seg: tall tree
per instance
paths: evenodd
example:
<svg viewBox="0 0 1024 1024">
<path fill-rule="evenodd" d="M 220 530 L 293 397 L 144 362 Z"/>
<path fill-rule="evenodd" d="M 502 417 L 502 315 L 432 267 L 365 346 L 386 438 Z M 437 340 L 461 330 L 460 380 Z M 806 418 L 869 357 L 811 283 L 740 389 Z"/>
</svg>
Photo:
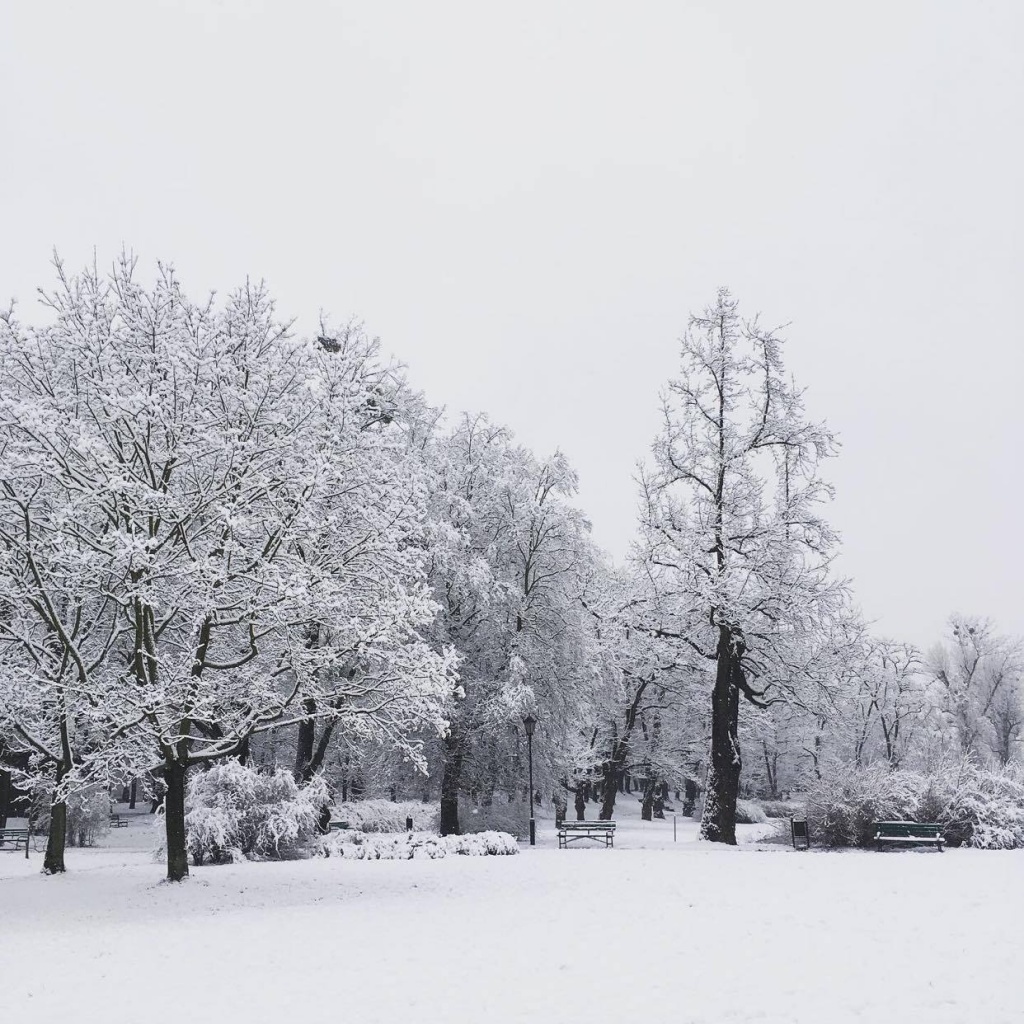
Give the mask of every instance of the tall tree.
<svg viewBox="0 0 1024 1024">
<path fill-rule="evenodd" d="M 543 461 L 515 442 L 510 432 L 479 416 L 464 416 L 449 433 L 437 435 L 425 452 L 432 476 L 431 503 L 430 576 L 441 611 L 432 629 L 438 645 L 451 645 L 459 655 L 459 682 L 450 695 L 447 712 L 451 725 L 441 750 L 441 832 L 459 832 L 458 799 L 468 775 L 491 790 L 498 781 L 487 765 L 520 763 L 522 752 L 517 726 L 525 712 L 535 711 L 550 742 L 556 740 L 589 679 L 585 615 L 578 598 L 579 582 L 593 554 L 588 536 L 589 524 L 571 502 L 577 486 L 575 475 L 560 453 Z"/>
<path fill-rule="evenodd" d="M 68 499 L 49 508 L 48 533 L 67 550 L 73 570 L 98 562 L 105 581 L 100 590 L 115 607 L 106 658 L 90 666 L 89 692 L 108 729 L 124 739 L 108 760 L 164 776 L 168 877 L 178 881 L 188 873 L 184 829 L 184 787 L 190 767 L 236 754 L 254 733 L 319 716 L 344 717 L 352 731 L 400 742 L 417 730 L 443 727 L 440 702 L 449 685 L 450 659 L 430 649 L 418 632 L 435 614 L 423 568 L 424 486 L 399 430 L 375 429 L 381 419 L 375 343 L 357 339 L 335 351 L 290 336 L 264 289 L 245 286 L 220 306 L 189 301 L 170 268 L 161 268 L 154 288 L 136 282 L 134 261 L 122 257 L 107 280 L 93 270 L 70 279 L 59 269 L 59 287 L 46 296 L 54 322 L 38 330 L 5 332 L 4 365 L 16 367 L 17 386 L 7 425 L 18 459 L 40 462 Z"/>
<path fill-rule="evenodd" d="M 955 615 L 950 618 L 947 640 L 932 651 L 929 661 L 930 672 L 939 685 L 942 711 L 952 740 L 959 748 L 961 755 L 981 761 L 992 759 L 1005 764 L 1011 759 L 1024 724 L 1022 676 L 1024 672 L 1024 654 L 1019 643 L 998 634 L 990 621 L 976 617 Z"/>
<path fill-rule="evenodd" d="M 701 836 L 712 841 L 734 844 L 736 802 L 742 763 L 738 728 L 741 699 L 760 708 L 774 695 L 782 699 L 790 661 L 802 661 L 799 651 L 840 607 L 844 588 L 828 574 L 837 539 L 818 509 L 832 492 L 819 473 L 820 462 L 836 453 L 836 440 L 825 426 L 805 418 L 802 395 L 784 376 L 781 339 L 754 320 L 742 320 L 735 300 L 723 289 L 702 315 L 691 317 L 680 347 L 680 374 L 669 383 L 662 398 L 662 427 L 653 447 L 654 468 L 642 478 L 643 559 L 662 584 L 661 621 L 648 624 L 658 635 L 675 637 L 715 666 L 711 700 L 711 746 Z"/>
</svg>

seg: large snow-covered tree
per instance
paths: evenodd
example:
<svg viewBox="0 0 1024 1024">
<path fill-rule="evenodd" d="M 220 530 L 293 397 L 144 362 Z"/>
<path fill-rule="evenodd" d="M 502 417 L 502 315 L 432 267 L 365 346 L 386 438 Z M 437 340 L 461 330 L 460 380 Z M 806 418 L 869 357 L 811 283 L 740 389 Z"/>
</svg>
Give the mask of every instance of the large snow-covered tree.
<svg viewBox="0 0 1024 1024">
<path fill-rule="evenodd" d="M 4 396 L 4 478 L 19 481 L 7 504 L 23 509 L 42 480 L 57 496 L 20 535 L 19 558 L 30 563 L 37 545 L 59 545 L 68 562 L 60 585 L 102 598 L 104 657 L 77 660 L 74 684 L 119 743 L 106 762 L 160 770 L 165 784 L 168 876 L 176 880 L 187 874 L 183 800 L 189 768 L 241 752 L 253 733 L 316 716 L 344 717 L 350 730 L 401 743 L 423 729 L 443 730 L 442 701 L 450 686 L 451 660 L 418 635 L 436 612 L 423 570 L 424 481 L 401 436 L 381 414 L 381 373 L 374 343 L 348 336 L 345 345 L 295 339 L 277 319 L 265 289 L 246 285 L 221 304 L 191 302 L 167 267 L 149 290 L 136 282 L 134 261 L 122 257 L 107 280 L 94 270 L 61 280 L 46 298 L 53 322 L 33 331 L 7 323 L 2 361 L 11 386 Z M 38 584 L 30 599 L 45 604 L 49 597 Z M 94 756 L 87 766 L 95 776 L 104 768 Z"/>
<path fill-rule="evenodd" d="M 831 490 L 820 474 L 820 463 L 836 452 L 836 440 L 825 426 L 806 418 L 801 392 L 785 377 L 781 338 L 755 321 L 741 319 L 736 301 L 723 288 L 712 306 L 691 319 L 680 345 L 680 371 L 663 392 L 662 426 L 653 448 L 654 467 L 642 477 L 643 559 L 662 582 L 662 604 L 646 627 L 663 636 L 673 636 L 713 664 L 711 749 L 701 833 L 708 840 L 735 844 L 735 810 L 742 762 L 738 726 L 741 700 L 761 706 L 774 696 L 784 699 L 792 672 L 809 663 L 802 648 L 813 643 L 842 604 L 843 586 L 829 575 L 837 538 L 820 511 Z"/>
<path fill-rule="evenodd" d="M 515 442 L 510 432 L 479 416 L 465 416 L 446 433 L 438 433 L 424 453 L 431 473 L 430 576 L 441 611 L 431 631 L 440 646 L 451 645 L 459 654 L 459 683 L 451 692 L 447 714 L 452 724 L 441 751 L 441 831 L 459 832 L 458 799 L 467 777 L 484 770 L 483 788 L 511 780 L 496 779 L 488 764 L 518 765 L 520 749 L 515 730 L 525 712 L 537 713 L 551 750 L 568 720 L 576 713 L 591 678 L 585 613 L 579 598 L 580 580 L 593 555 L 587 522 L 571 501 L 577 486 L 575 474 L 560 453 L 543 461 Z"/>
<path fill-rule="evenodd" d="M 1015 756 L 1024 730 L 1024 645 L 1000 634 L 988 619 L 954 614 L 950 619 L 947 638 L 933 649 L 928 660 L 928 670 L 938 685 L 937 701 L 941 710 L 949 743 L 957 748 L 962 756 L 1006 764 Z"/>
</svg>

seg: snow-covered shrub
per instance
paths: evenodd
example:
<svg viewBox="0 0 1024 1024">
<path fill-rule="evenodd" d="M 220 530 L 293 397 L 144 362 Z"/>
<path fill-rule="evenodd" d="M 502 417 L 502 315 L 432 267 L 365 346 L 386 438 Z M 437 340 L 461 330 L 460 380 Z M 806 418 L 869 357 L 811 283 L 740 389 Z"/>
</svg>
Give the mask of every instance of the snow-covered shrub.
<svg viewBox="0 0 1024 1024">
<path fill-rule="evenodd" d="M 485 832 L 467 835 L 441 837 L 430 833 L 408 833 L 393 835 L 340 831 L 320 838 L 317 851 L 320 856 L 354 860 L 383 860 L 438 859 L 449 855 L 476 856 L 514 855 L 518 853 L 518 845 L 511 835 L 498 832 Z"/>
<path fill-rule="evenodd" d="M 767 813 L 754 801 L 738 799 L 736 807 L 736 822 L 740 824 L 762 824 L 768 821 Z"/>
<path fill-rule="evenodd" d="M 66 836 L 68 845 L 83 847 L 94 846 L 99 835 L 108 830 L 111 810 L 111 802 L 106 787 L 96 785 L 70 795 L 67 800 Z"/>
<path fill-rule="evenodd" d="M 768 819 L 789 819 L 795 816 L 802 815 L 804 811 L 803 805 L 791 801 L 777 800 L 761 800 L 761 806 Z"/>
<path fill-rule="evenodd" d="M 300 788 L 290 772 L 282 767 L 269 774 L 230 759 L 216 764 L 207 771 L 193 773 L 186 794 L 186 838 L 188 850 L 197 866 L 209 858 L 214 862 L 283 856 L 291 853 L 315 834 L 321 809 L 328 801 L 327 786 L 319 776 Z"/>
<path fill-rule="evenodd" d="M 887 763 L 879 763 L 860 769 L 850 766 L 837 766 L 810 789 L 807 800 L 807 817 L 814 842 L 834 847 L 871 845 L 874 834 L 873 824 L 879 820 L 916 820 L 921 796 L 925 788 L 925 779 L 914 773 L 891 770 Z"/>
<path fill-rule="evenodd" d="M 1000 769 L 985 770 L 969 761 L 944 767 L 930 778 L 921 802 L 922 818 L 942 823 L 948 843 L 952 846 L 967 845 L 984 849 L 1014 849 L 1024 847 L 1024 766 L 1013 764 Z"/>
<path fill-rule="evenodd" d="M 406 831 L 406 819 L 412 817 L 414 831 L 437 831 L 439 817 L 439 804 L 414 801 L 394 802 L 382 799 L 372 799 L 345 803 L 335 807 L 332 814 L 333 819 L 348 821 L 351 829 L 367 833 L 397 833 Z"/>
<path fill-rule="evenodd" d="M 819 782 L 809 793 L 807 811 L 812 834 L 819 843 L 830 846 L 869 846 L 873 840 L 873 824 L 879 820 L 912 820 L 940 823 L 949 846 L 967 845 L 985 849 L 1024 848 L 1024 766 L 1012 765 L 999 769 L 984 769 L 969 761 L 945 763 L 928 775 L 902 770 L 892 771 L 884 762 L 860 769 L 849 766 L 835 770 Z"/>
</svg>

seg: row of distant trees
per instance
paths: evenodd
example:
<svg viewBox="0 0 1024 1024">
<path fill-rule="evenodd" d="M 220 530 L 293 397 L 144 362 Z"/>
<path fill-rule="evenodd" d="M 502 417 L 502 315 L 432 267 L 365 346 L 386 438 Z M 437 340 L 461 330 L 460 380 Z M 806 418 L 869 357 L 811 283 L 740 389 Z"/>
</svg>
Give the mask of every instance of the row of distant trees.
<svg viewBox="0 0 1024 1024">
<path fill-rule="evenodd" d="M 1011 756 L 1021 725 L 1010 713 L 1020 676 L 1007 652 L 1005 680 L 992 683 L 1002 642 L 987 626 L 965 622 L 929 678 L 910 648 L 872 639 L 853 608 L 848 585 L 830 571 L 838 543 L 822 513 L 830 493 L 820 469 L 837 447 L 827 428 L 806 418 L 802 397 L 785 373 L 781 340 L 741 314 L 727 291 L 691 322 L 680 344 L 680 371 L 662 393 L 662 426 L 640 478 L 638 538 L 625 564 L 615 567 L 592 543 L 587 519 L 576 503 L 577 477 L 563 454 L 540 458 L 482 415 L 448 418 L 425 398 L 357 325 L 323 325 L 315 338 L 296 338 L 262 287 L 245 286 L 222 303 L 191 300 L 166 266 L 146 288 L 127 256 L 108 273 L 64 273 L 44 296 L 46 323 L 30 327 L 9 311 L 0 324 L 0 774 L 45 796 L 50 823 L 45 869 L 62 871 L 67 796 L 86 787 L 142 781 L 164 804 L 169 879 L 186 876 L 185 795 L 189 775 L 227 757 L 291 767 L 300 783 L 325 774 L 339 799 L 369 791 L 438 797 L 443 833 L 460 831 L 460 802 L 520 791 L 525 777 L 522 715 L 537 715 L 539 788 L 577 806 L 597 795 L 606 818 L 627 779 L 646 803 L 663 787 L 703 789 L 702 835 L 732 844 L 741 781 L 775 793 L 816 772 L 828 757 L 901 759 L 925 731 L 976 756 Z"/>
</svg>

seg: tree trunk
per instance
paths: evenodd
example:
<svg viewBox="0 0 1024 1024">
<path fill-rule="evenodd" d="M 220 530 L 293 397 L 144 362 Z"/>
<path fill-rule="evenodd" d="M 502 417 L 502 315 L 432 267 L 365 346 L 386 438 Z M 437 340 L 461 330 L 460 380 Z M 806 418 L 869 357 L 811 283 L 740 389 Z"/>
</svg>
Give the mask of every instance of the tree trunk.
<svg viewBox="0 0 1024 1024">
<path fill-rule="evenodd" d="M 586 797 L 582 786 L 578 786 L 575 792 L 574 807 L 577 821 L 582 821 L 586 820 L 585 816 L 586 808 Z"/>
<path fill-rule="evenodd" d="M 311 767 L 314 755 L 315 735 L 315 721 L 314 717 L 308 717 L 299 722 L 298 727 L 297 744 L 294 774 L 297 781 L 302 782 L 308 781 L 311 776 Z M 310 716 L 314 715 L 316 708 L 315 701 L 307 700 L 303 702 L 304 711 Z"/>
<path fill-rule="evenodd" d="M 699 792 L 698 786 L 695 780 L 687 778 L 684 783 L 684 798 L 682 812 L 685 816 L 693 816 Z"/>
<path fill-rule="evenodd" d="M 643 796 L 641 806 L 641 818 L 645 821 L 651 821 L 653 816 L 653 809 L 654 801 L 657 789 L 654 779 L 649 777 L 644 783 Z"/>
<path fill-rule="evenodd" d="M 244 766 L 248 765 L 251 759 L 250 750 L 250 737 L 246 736 L 245 738 L 239 741 L 236 751 L 234 755 L 240 764 Z"/>
<path fill-rule="evenodd" d="M 604 795 L 598 815 L 598 820 L 605 821 L 609 821 L 613 818 L 617 789 L 613 786 L 607 788 Z"/>
<path fill-rule="evenodd" d="M 328 804 L 321 807 L 317 823 L 318 833 L 325 835 L 330 834 L 331 808 Z"/>
<path fill-rule="evenodd" d="M 767 741 L 762 739 L 762 743 L 766 772 L 766 779 L 768 787 L 769 797 L 773 799 L 778 799 L 777 776 L 777 753 L 775 756 L 773 765 L 773 758 L 770 756 Z"/>
<path fill-rule="evenodd" d="M 164 779 L 167 787 L 164 804 L 167 856 L 167 880 L 172 881 L 181 881 L 189 875 L 185 823 L 185 787 L 187 766 L 176 760 L 166 764 L 164 770 Z"/>
<path fill-rule="evenodd" d="M 134 810 L 136 806 L 137 794 L 137 780 L 133 779 L 130 786 L 129 795 L 129 809 Z"/>
<path fill-rule="evenodd" d="M 7 824 L 12 789 L 11 774 L 9 771 L 0 768 L 0 829 L 5 828 Z"/>
<path fill-rule="evenodd" d="M 463 757 L 460 743 L 456 738 L 449 736 L 445 741 L 446 755 L 441 784 L 440 811 L 440 832 L 442 836 L 460 834 L 458 814 L 458 800 L 460 788 Z"/>
<path fill-rule="evenodd" d="M 717 653 L 716 681 L 712 696 L 712 729 L 711 754 L 701 826 L 701 837 L 709 841 L 736 845 L 736 806 L 741 768 L 741 759 L 738 735 L 739 691 L 737 677 L 741 670 L 729 630 L 723 626 L 720 631 Z"/>
<path fill-rule="evenodd" d="M 43 866 L 43 873 L 49 875 L 66 872 L 64 856 L 66 842 L 67 806 L 65 800 L 59 800 L 52 804 L 50 812 L 50 823 L 46 850 Z"/>
</svg>

